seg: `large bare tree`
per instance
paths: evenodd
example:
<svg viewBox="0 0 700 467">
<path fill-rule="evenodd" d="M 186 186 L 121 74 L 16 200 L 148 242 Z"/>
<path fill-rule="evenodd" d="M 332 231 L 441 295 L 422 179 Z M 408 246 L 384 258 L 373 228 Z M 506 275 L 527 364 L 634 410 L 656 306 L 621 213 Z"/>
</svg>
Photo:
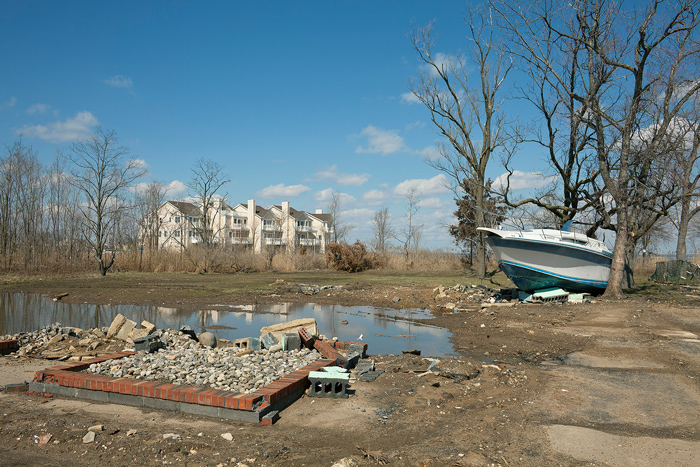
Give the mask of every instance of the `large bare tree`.
<svg viewBox="0 0 700 467">
<path fill-rule="evenodd" d="M 423 65 L 417 77 L 410 82 L 410 89 L 417 99 L 426 106 L 439 133 L 447 142 L 438 146 L 439 156 L 427 159 L 430 165 L 448 175 L 457 199 L 462 198 L 461 188 L 465 182 L 471 185 L 470 191 L 475 196 L 476 227 L 484 227 L 484 208 L 486 176 L 486 169 L 491 157 L 506 140 L 506 122 L 500 110 L 504 83 L 512 67 L 512 62 L 506 59 L 498 45 L 498 35 L 488 12 L 472 12 L 464 19 L 471 48 L 469 55 L 447 55 L 436 52 L 433 34 L 433 24 L 413 30 L 411 37 L 414 49 Z M 477 277 L 485 277 L 486 272 L 484 235 L 479 231 L 477 239 Z"/>
<path fill-rule="evenodd" d="M 119 145 L 116 135 L 114 131 L 97 128 L 92 136 L 72 144 L 69 157 L 72 166 L 70 181 L 82 197 L 79 207 L 80 220 L 85 240 L 88 242 L 96 260 L 100 274 L 104 276 L 114 263 L 118 245 L 109 243 L 109 235 L 112 227 L 126 207 L 124 198 L 126 190 L 132 183 L 146 172 L 137 160 L 128 158 L 128 149 Z"/>
<path fill-rule="evenodd" d="M 141 270 L 144 250 L 148 249 L 148 266 L 150 269 L 150 263 L 153 250 L 157 250 L 158 246 L 158 237 L 162 223 L 158 214 L 158 210 L 165 200 L 167 189 L 165 185 L 157 181 L 152 181 L 144 186 L 142 190 L 137 192 L 134 197 L 135 210 L 138 218 L 137 225 L 139 226 L 137 240 L 137 246 L 139 253 L 139 270 Z"/>
<path fill-rule="evenodd" d="M 374 246 L 375 252 L 382 252 L 386 251 L 387 241 L 396 235 L 391 221 L 389 210 L 386 206 L 378 211 L 375 212 L 372 221 L 372 230 L 375 236 L 374 241 Z"/>
<path fill-rule="evenodd" d="M 197 230 L 198 235 L 201 239 L 203 246 L 208 247 L 212 246 L 215 242 L 217 231 L 215 224 L 215 206 L 218 201 L 225 201 L 227 195 L 219 193 L 226 183 L 230 182 L 230 178 L 225 174 L 223 166 L 214 161 L 201 159 L 196 160 L 191 172 L 191 177 L 188 185 L 191 191 L 191 195 L 199 205 L 202 211 L 202 220 L 201 225 Z"/>
<path fill-rule="evenodd" d="M 327 208 L 330 220 L 329 221 L 329 231 L 330 243 L 339 243 L 346 242 L 348 234 L 355 228 L 354 224 L 347 223 L 343 220 L 342 207 L 343 201 L 341 192 L 333 192 L 329 204 Z"/>
<path fill-rule="evenodd" d="M 675 118 L 697 94 L 700 83 L 696 78 L 699 50 L 697 40 L 698 0 L 650 1 L 625 8 L 623 4 L 611 1 L 576 0 L 567 4 L 546 1 L 533 4 L 501 3 L 497 7 L 520 45 L 533 44 L 529 51 L 532 60 L 553 76 L 552 84 L 563 100 L 572 100 L 585 111 L 572 115 L 588 130 L 579 132 L 576 140 L 584 143 L 594 158 L 601 181 L 586 200 L 598 210 L 602 226 L 615 231 L 615 245 L 606 297 L 623 296 L 623 286 L 632 284 L 631 267 L 636 241 L 675 203 L 671 188 L 664 177 L 663 160 L 670 149 L 668 136 Z M 574 75 L 558 75 L 562 61 L 569 62 Z M 554 46 L 559 50 L 556 63 L 548 53 Z M 576 87 L 568 85 L 571 76 L 580 84 Z"/>
<path fill-rule="evenodd" d="M 216 212 L 226 205 L 226 194 L 221 194 L 221 191 L 230 180 L 222 165 L 214 161 L 200 158 L 196 160 L 191 172 L 191 177 L 188 184 L 192 195 L 202 212 L 201 223 L 192 227 L 201 241 L 204 257 L 201 266 L 205 273 L 216 267 L 216 249 L 221 228 L 218 224 L 220 220 L 221 213 Z"/>
</svg>

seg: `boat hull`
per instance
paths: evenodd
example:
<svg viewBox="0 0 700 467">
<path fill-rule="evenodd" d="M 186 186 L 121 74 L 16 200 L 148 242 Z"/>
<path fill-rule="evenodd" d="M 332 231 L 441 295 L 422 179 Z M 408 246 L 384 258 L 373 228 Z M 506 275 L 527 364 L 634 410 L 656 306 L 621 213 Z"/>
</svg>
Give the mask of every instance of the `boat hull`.
<svg viewBox="0 0 700 467">
<path fill-rule="evenodd" d="M 512 282 L 521 290 L 531 292 L 541 289 L 557 287 L 570 291 L 598 294 L 603 292 L 607 286 L 611 260 L 610 255 L 573 245 L 557 244 L 550 242 L 523 238 L 503 237 L 488 235 L 486 241 L 496 255 L 500 267 Z"/>
</svg>

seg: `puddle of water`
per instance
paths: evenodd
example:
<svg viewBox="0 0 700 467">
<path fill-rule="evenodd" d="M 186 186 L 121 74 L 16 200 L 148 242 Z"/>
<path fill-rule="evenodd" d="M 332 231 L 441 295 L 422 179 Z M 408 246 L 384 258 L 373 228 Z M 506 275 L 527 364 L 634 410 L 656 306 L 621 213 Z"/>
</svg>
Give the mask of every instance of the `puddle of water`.
<svg viewBox="0 0 700 467">
<path fill-rule="evenodd" d="M 0 297 L 0 335 L 37 330 L 54 323 L 86 329 L 110 325 L 116 315 L 121 314 L 138 323 L 144 320 L 155 323 L 158 328 L 178 329 L 183 325 L 188 325 L 199 332 L 205 329 L 222 338 L 231 340 L 245 337 L 258 336 L 261 327 L 301 318 L 315 318 L 322 334 L 347 341 L 361 341 L 367 343 L 369 354 L 398 354 L 402 351 L 421 350 L 423 356 L 443 357 L 460 355 L 453 350 L 450 340 L 451 334 L 446 329 L 415 322 L 414 319 L 428 319 L 433 317 L 429 311 L 417 309 L 398 310 L 363 306 L 346 307 L 337 305 L 299 304 L 259 305 L 254 306 L 212 305 L 213 309 L 197 311 L 155 306 L 74 304 L 55 302 L 50 298 L 38 294 L 16 293 L 2 293 Z"/>
</svg>

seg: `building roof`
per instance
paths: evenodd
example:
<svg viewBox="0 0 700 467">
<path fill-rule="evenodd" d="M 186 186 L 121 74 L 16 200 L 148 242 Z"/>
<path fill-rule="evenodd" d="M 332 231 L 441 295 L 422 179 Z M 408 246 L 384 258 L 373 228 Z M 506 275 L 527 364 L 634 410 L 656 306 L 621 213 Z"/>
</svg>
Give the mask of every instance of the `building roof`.
<svg viewBox="0 0 700 467">
<path fill-rule="evenodd" d="M 201 214 L 200 209 L 192 203 L 179 201 L 167 201 L 166 203 L 173 205 L 177 210 L 186 215 L 196 214 L 199 215 Z"/>
</svg>

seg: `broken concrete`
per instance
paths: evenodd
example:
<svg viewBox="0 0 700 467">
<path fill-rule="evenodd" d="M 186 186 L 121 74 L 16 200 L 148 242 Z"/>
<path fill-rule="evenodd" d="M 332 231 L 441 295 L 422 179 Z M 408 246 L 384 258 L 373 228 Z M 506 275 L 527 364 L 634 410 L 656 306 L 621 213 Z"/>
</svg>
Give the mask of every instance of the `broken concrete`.
<svg viewBox="0 0 700 467">
<path fill-rule="evenodd" d="M 260 328 L 260 335 L 261 337 L 269 333 L 273 335 L 278 342 L 281 342 L 282 334 L 287 333 L 297 333 L 300 328 L 304 328 L 313 336 L 318 336 L 319 332 L 315 318 L 303 318 Z"/>
</svg>

